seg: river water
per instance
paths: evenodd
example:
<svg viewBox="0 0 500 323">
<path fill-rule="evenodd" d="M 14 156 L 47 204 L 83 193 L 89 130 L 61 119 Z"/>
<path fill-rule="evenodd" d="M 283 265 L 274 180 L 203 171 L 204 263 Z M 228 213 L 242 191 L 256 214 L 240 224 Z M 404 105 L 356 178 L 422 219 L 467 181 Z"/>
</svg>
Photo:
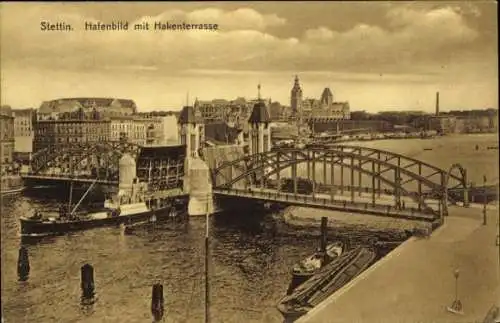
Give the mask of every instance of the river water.
<svg viewBox="0 0 500 323">
<path fill-rule="evenodd" d="M 26 244 L 30 258 L 31 271 L 28 282 L 18 282 L 16 265 L 20 244 L 18 218 L 41 208 L 56 208 L 58 200 L 21 196 L 3 198 L 1 211 L 2 275 L 2 315 L 6 322 L 151 322 L 151 289 L 153 284 L 159 282 L 164 285 L 165 305 L 164 322 L 202 322 L 204 313 L 203 257 L 205 221 L 203 217 L 193 217 L 186 223 L 149 233 L 126 235 L 117 227 L 92 230 Z M 283 322 L 275 306 L 286 292 L 290 279 L 289 271 L 292 264 L 310 254 L 318 246 L 314 235 L 292 235 L 281 233 L 274 224 L 276 217 L 259 214 L 226 213 L 211 218 L 211 322 Z M 469 179 L 481 184 L 483 173 L 487 175 L 489 181 L 498 180 L 497 150 L 486 150 L 486 146 L 499 146 L 496 135 L 448 137 L 432 140 L 406 140 L 371 142 L 362 144 L 407 154 L 444 168 L 456 162 L 462 163 L 469 170 Z M 80 267 L 86 263 L 94 265 L 97 302 L 91 307 L 80 307 Z M 431 146 L 433 151 L 422 151 Z M 477 143 L 481 150 L 474 150 Z"/>
</svg>

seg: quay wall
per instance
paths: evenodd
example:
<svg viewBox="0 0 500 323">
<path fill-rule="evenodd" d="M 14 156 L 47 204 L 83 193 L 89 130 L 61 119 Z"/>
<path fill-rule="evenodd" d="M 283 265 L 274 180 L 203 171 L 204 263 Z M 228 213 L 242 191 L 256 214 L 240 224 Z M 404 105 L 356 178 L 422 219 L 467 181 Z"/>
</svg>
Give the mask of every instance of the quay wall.
<svg viewBox="0 0 500 323">
<path fill-rule="evenodd" d="M 498 304 L 500 289 L 498 270 L 498 246 L 494 243 L 498 233 L 498 208 L 488 209 L 487 224 L 483 224 L 481 208 L 452 207 L 450 215 L 446 217 L 444 225 L 437 229 L 427 239 L 413 238 L 409 239 L 295 322 L 299 323 L 344 322 L 433 322 L 460 323 L 483 322 L 492 306 Z M 452 305 L 455 295 L 456 282 L 454 272 L 459 269 L 458 295 L 464 310 L 461 315 L 450 313 L 446 308 Z"/>
</svg>

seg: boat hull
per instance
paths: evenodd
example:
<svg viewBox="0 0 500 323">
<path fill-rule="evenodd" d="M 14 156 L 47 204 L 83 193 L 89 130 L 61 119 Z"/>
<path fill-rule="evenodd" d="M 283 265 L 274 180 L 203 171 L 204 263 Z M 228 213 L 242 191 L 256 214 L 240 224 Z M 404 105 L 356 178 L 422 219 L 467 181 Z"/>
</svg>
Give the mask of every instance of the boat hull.
<svg viewBox="0 0 500 323">
<path fill-rule="evenodd" d="M 20 219 L 21 225 L 21 236 L 35 236 L 62 235 L 71 232 L 103 227 L 112 226 L 123 224 L 131 224 L 148 220 L 154 215 L 155 215 L 157 219 L 168 218 L 171 207 L 168 207 L 163 209 L 149 210 L 145 212 L 129 215 L 123 215 L 98 219 L 89 219 L 74 221 L 40 221 L 23 218 Z"/>
<path fill-rule="evenodd" d="M 25 187 L 17 187 L 19 188 L 5 189 L 0 191 L 0 195 L 4 196 L 9 195 L 11 195 L 23 192 L 25 189 Z"/>
<path fill-rule="evenodd" d="M 372 263 L 376 256 L 374 250 L 367 248 L 360 248 L 348 252 L 342 255 L 323 268 L 290 294 L 284 297 L 279 303 L 277 307 L 287 321 L 295 319 L 305 314 L 325 299 L 334 293 L 365 270 Z"/>
</svg>

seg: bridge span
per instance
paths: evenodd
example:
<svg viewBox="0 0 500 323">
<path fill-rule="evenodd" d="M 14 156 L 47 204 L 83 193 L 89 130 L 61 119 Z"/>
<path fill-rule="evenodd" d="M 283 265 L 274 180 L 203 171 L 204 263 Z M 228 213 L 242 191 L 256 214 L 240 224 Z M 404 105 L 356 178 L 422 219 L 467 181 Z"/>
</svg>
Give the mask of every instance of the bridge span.
<svg viewBox="0 0 500 323">
<path fill-rule="evenodd" d="M 355 201 L 350 201 L 348 196 L 339 196 L 323 194 L 319 193 L 314 195 L 299 194 L 280 192 L 270 189 L 253 188 L 243 189 L 228 189 L 222 188 L 220 189 L 214 189 L 214 193 L 220 198 L 244 198 L 258 200 L 266 202 L 325 209 L 336 210 L 354 213 L 358 213 L 387 216 L 412 220 L 435 222 L 440 222 L 433 209 L 419 211 L 414 205 L 400 209 L 393 207 L 391 202 L 390 197 L 375 204 L 371 203 L 368 199 L 362 197 Z"/>
<path fill-rule="evenodd" d="M 409 215 L 425 217 L 429 215 L 438 220 L 447 214 L 448 204 L 457 202 L 456 194 L 448 194 L 448 190 L 463 189 L 463 202 L 468 205 L 467 189 L 467 172 L 460 164 L 452 165 L 448 171 L 407 156 L 373 148 L 344 145 L 325 145 L 324 147 L 288 148 L 280 148 L 219 163 L 212 171 L 212 183 L 216 194 L 237 196 L 253 199 L 279 200 L 284 203 L 316 207 L 320 205 L 326 208 L 361 210 L 387 215 L 397 215 L 403 217 Z M 309 198 L 299 194 L 299 183 L 305 180 L 313 185 Z M 270 189 L 269 182 L 274 181 L 280 183 L 284 179 L 293 181 L 293 188 L 284 190 L 281 184 L 276 185 L 274 189 Z M 392 196 L 389 211 L 387 201 L 382 201 L 382 193 Z M 350 195 L 350 199 L 337 201 L 337 196 L 343 196 L 347 191 Z M 355 199 L 367 194 L 362 202 Z M 406 209 L 405 205 L 413 205 Z"/>
<path fill-rule="evenodd" d="M 348 145 L 326 145 L 321 147 L 291 148 L 279 148 L 251 155 L 231 156 L 225 160 L 210 163 L 213 192 L 220 196 L 270 201 L 293 205 L 298 205 L 402 217 L 425 219 L 435 221 L 448 214 L 448 204 L 457 202 L 457 191 L 463 190 L 464 206 L 468 205 L 467 172 L 460 164 L 454 164 L 447 171 L 414 158 L 378 149 Z M 97 184 L 118 185 L 118 159 L 127 152 L 137 160 L 137 175 L 141 181 L 151 181 L 151 189 L 163 189 L 182 188 L 186 147 L 182 145 L 155 149 L 151 149 L 121 142 L 113 142 L 84 147 L 74 145 L 58 149 L 53 148 L 38 152 L 34 156 L 31 172 L 22 176 L 29 181 L 93 183 L 97 178 Z M 306 193 L 300 192 L 299 186 L 305 181 L 311 184 L 311 191 Z M 286 188 L 282 182 L 293 183 Z M 59 169 L 59 173 L 54 174 L 53 169 Z"/>
</svg>

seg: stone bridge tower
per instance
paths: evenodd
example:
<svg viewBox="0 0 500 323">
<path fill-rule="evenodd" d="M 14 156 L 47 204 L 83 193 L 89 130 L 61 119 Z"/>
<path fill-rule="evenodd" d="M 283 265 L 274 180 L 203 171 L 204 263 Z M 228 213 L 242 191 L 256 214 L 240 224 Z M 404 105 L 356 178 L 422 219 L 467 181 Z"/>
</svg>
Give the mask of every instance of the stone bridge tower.
<svg viewBox="0 0 500 323">
<path fill-rule="evenodd" d="M 270 119 L 268 111 L 266 106 L 264 102 L 260 97 L 260 83 L 258 87 L 259 92 L 258 101 L 254 106 L 250 117 L 248 121 L 249 125 L 249 154 L 252 155 L 259 153 L 266 152 L 271 150 L 271 135 L 269 123 L 270 123 Z"/>
<path fill-rule="evenodd" d="M 186 157 L 199 157 L 199 153 L 200 149 L 204 147 L 205 136 L 204 125 L 200 117 L 192 106 L 185 106 L 182 110 L 179 117 L 178 122 L 178 128 L 179 132 L 180 144 L 186 145 Z"/>
</svg>

